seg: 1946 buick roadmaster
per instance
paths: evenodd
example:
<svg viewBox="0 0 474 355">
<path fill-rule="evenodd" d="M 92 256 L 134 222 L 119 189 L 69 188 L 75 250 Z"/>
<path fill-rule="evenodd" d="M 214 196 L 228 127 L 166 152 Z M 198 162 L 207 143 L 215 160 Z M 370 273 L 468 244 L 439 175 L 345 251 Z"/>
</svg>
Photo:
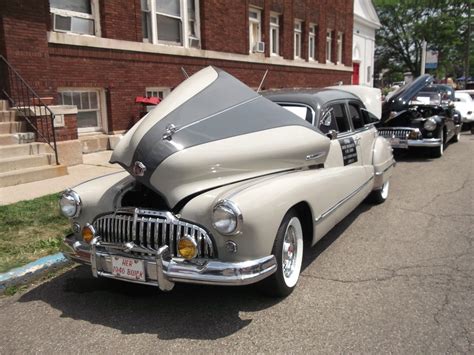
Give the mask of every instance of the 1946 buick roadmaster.
<svg viewBox="0 0 474 355">
<path fill-rule="evenodd" d="M 296 286 L 301 270 L 304 243 L 312 246 L 368 196 L 380 203 L 388 197 L 389 181 L 394 165 L 391 146 L 379 135 L 373 125 L 376 120 L 356 95 L 333 88 L 310 92 L 272 92 L 260 95 L 224 71 L 209 66 L 186 80 L 155 108 L 125 134 L 112 154 L 111 162 L 120 164 L 126 171 L 105 176 L 82 184 L 64 193 L 60 201 L 61 212 L 71 219 L 73 233 L 65 237 L 64 252 L 73 260 L 91 265 L 93 277 L 104 277 L 157 286 L 162 290 L 171 290 L 176 282 L 222 285 L 241 285 L 262 282 L 266 291 L 276 296 L 287 296 Z"/>
</svg>

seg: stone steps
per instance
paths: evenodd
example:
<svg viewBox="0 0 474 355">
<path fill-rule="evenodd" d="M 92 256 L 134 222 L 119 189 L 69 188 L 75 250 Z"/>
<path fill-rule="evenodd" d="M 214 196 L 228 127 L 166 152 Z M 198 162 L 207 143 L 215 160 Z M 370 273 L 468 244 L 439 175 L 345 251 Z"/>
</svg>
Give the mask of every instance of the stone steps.
<svg viewBox="0 0 474 355">
<path fill-rule="evenodd" d="M 52 149 L 45 143 L 35 142 L 34 143 L 6 145 L 0 146 L 0 159 L 8 158 L 17 156 L 34 155 L 46 153 L 52 153 Z"/>
<path fill-rule="evenodd" d="M 16 185 L 35 181 L 47 179 L 62 176 L 68 174 L 67 167 L 63 165 L 44 165 L 44 166 L 25 168 L 20 170 L 16 170 L 5 172 L 0 172 L 0 187 L 3 187 Z"/>
<path fill-rule="evenodd" d="M 19 144 L 30 143 L 35 141 L 35 134 L 32 132 L 18 132 L 20 133 L 8 134 L 0 134 L 0 146 L 5 145 Z"/>
<path fill-rule="evenodd" d="M 0 122 L 8 122 L 21 121 L 22 119 L 16 112 L 15 110 L 10 110 L 4 111 L 6 110 L 0 110 Z"/>
<path fill-rule="evenodd" d="M 9 109 L 9 102 L 6 100 L 0 100 L 0 111 L 5 111 Z"/>
<path fill-rule="evenodd" d="M 34 155 L 15 156 L 7 158 L 0 158 L 0 172 L 6 172 L 25 169 L 42 166 L 53 165 L 55 162 L 53 154 L 40 154 Z"/>
<path fill-rule="evenodd" d="M 0 122 L 0 134 L 9 134 L 13 133 L 26 132 L 27 130 L 27 124 L 26 122 L 18 121 L 11 121 L 7 122 Z"/>
</svg>

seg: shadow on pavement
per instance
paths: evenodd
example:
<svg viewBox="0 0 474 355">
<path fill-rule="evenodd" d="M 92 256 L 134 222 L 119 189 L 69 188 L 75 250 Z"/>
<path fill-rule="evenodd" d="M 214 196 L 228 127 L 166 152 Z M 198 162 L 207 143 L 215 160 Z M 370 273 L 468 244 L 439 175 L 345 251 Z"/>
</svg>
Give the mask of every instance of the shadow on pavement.
<svg viewBox="0 0 474 355">
<path fill-rule="evenodd" d="M 60 316 L 88 322 L 119 330 L 124 334 L 135 334 L 140 333 L 155 334 L 161 339 L 206 339 L 213 340 L 233 334 L 251 323 L 252 319 L 240 319 L 239 311 L 257 311 L 265 309 L 281 301 L 261 296 L 254 286 L 234 287 L 223 287 L 177 284 L 171 293 L 160 292 L 157 288 L 102 278 L 94 279 L 88 266 L 79 266 L 62 275 L 42 284 L 20 297 L 19 302 L 43 301 L 62 312 Z"/>
</svg>

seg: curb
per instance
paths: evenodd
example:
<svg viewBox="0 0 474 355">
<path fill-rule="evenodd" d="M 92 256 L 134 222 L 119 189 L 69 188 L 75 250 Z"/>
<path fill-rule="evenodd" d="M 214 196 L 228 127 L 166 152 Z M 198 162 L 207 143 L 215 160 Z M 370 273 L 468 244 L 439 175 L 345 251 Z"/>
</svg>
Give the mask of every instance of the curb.
<svg viewBox="0 0 474 355">
<path fill-rule="evenodd" d="M 71 263 L 61 252 L 56 254 L 41 258 L 24 266 L 12 269 L 10 271 L 0 274 L 0 294 L 3 294 L 6 288 L 9 287 L 27 283 L 31 281 L 39 278 L 51 271 L 59 269 L 61 267 Z"/>
</svg>

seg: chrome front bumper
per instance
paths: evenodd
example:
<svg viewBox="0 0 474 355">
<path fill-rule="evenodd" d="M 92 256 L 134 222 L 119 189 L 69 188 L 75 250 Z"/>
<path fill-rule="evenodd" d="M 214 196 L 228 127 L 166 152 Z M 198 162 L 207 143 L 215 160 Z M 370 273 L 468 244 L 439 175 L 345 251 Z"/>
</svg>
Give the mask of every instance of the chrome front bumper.
<svg viewBox="0 0 474 355">
<path fill-rule="evenodd" d="M 389 143 L 391 144 L 392 148 L 401 149 L 407 149 L 410 147 L 439 147 L 441 144 L 441 139 L 439 138 L 428 138 L 424 139 L 388 139 Z"/>
<path fill-rule="evenodd" d="M 189 261 L 179 258 L 171 258 L 168 247 L 164 246 L 160 248 L 154 257 L 141 257 L 124 253 L 124 248 L 117 246 L 117 250 L 112 250 L 110 246 L 105 247 L 101 245 L 100 238 L 95 238 L 90 245 L 77 240 L 72 233 L 64 239 L 63 253 L 69 258 L 80 263 L 91 265 L 93 277 L 104 277 L 159 287 L 162 291 L 170 291 L 176 282 L 216 285 L 243 285 L 255 283 L 267 277 L 275 272 L 277 267 L 275 257 L 271 255 L 258 259 L 239 262 L 223 262 L 215 260 L 205 260 L 205 259 Z M 112 258 L 115 255 L 139 259 L 144 261 L 146 281 L 138 281 L 121 278 L 112 274 Z"/>
</svg>

